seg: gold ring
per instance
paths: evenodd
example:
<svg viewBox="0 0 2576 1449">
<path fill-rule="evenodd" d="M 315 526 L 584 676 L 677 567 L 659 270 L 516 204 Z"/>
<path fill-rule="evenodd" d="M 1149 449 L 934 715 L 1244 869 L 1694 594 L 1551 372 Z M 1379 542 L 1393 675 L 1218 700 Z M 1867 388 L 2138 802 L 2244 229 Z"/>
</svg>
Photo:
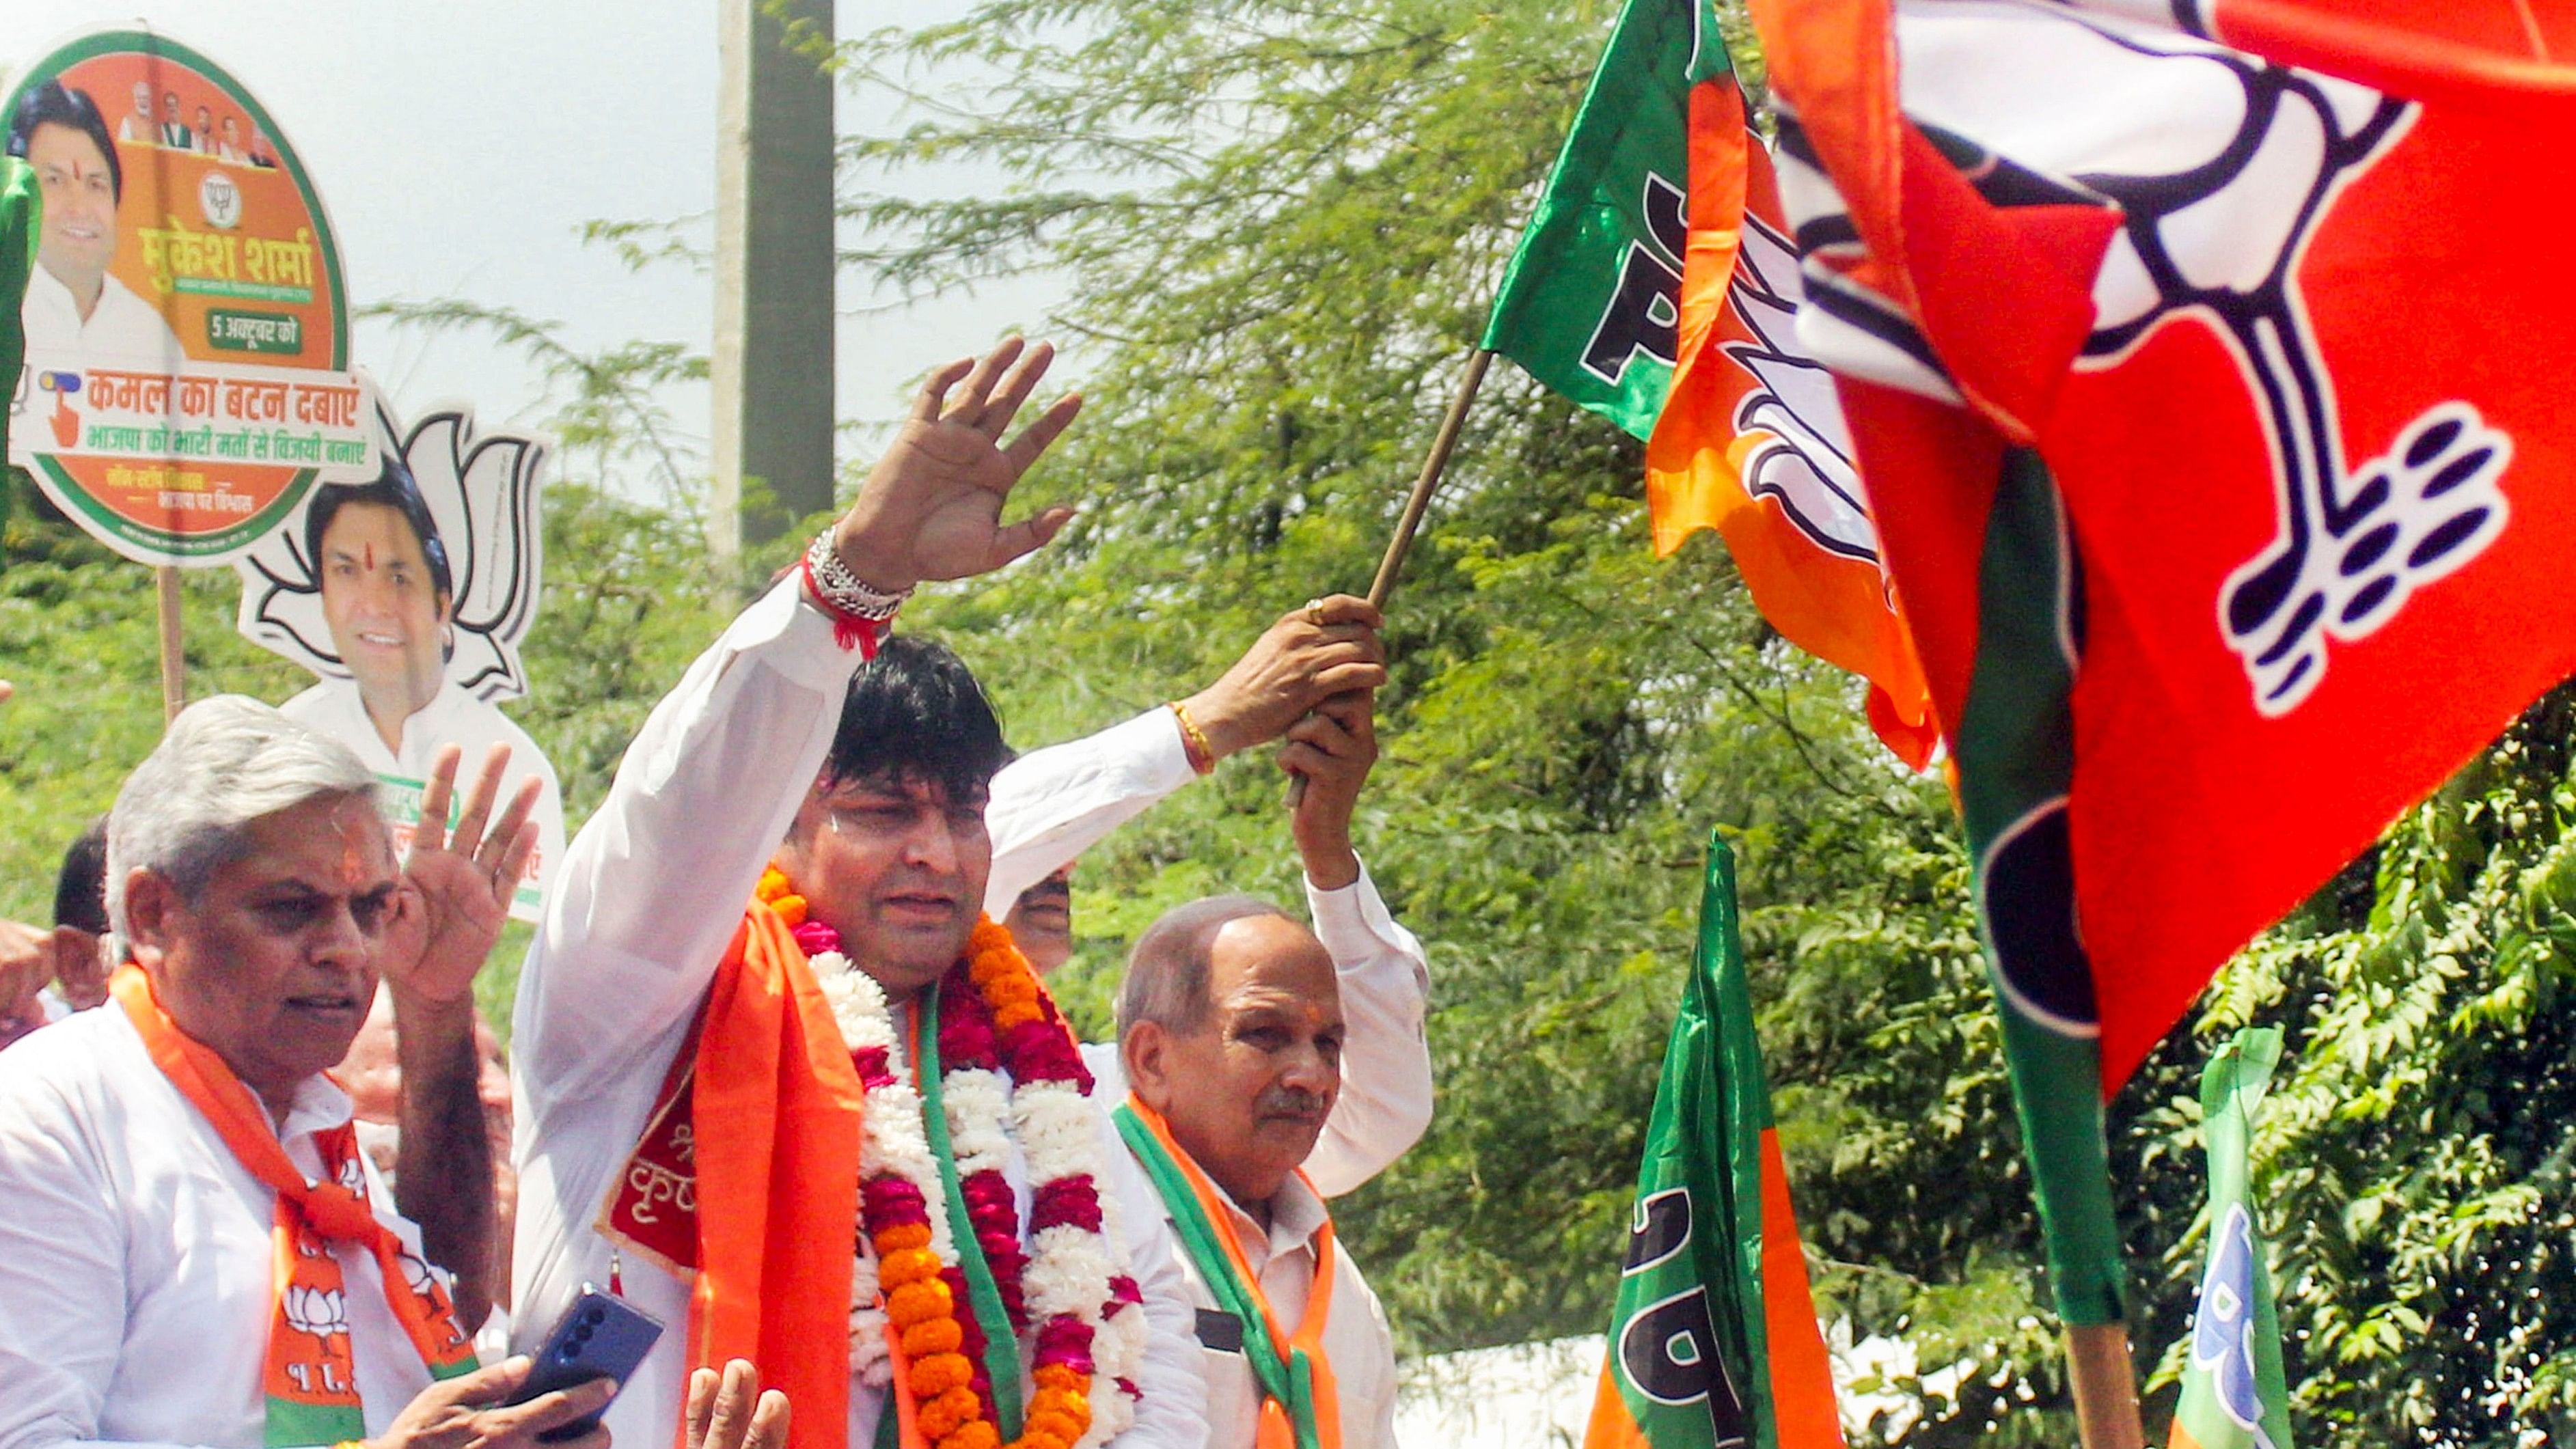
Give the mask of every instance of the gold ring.
<svg viewBox="0 0 2576 1449">
<path fill-rule="evenodd" d="M 1324 621 L 1322 616 L 1324 601 L 1320 598 L 1311 598 L 1303 607 L 1304 616 L 1309 624 L 1319 628 L 1324 626 Z"/>
</svg>

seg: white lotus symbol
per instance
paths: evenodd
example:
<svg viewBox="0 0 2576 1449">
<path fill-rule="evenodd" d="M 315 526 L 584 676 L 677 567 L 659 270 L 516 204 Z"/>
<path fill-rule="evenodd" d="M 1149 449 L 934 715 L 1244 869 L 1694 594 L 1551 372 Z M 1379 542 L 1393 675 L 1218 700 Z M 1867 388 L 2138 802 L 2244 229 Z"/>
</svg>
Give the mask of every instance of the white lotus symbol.
<svg viewBox="0 0 2576 1449">
<path fill-rule="evenodd" d="M 348 1334 L 350 1330 L 346 1318 L 344 1293 L 340 1290 L 317 1289 L 301 1285 L 290 1285 L 285 1292 L 283 1310 L 289 1325 L 299 1331 L 319 1337 Z"/>
</svg>

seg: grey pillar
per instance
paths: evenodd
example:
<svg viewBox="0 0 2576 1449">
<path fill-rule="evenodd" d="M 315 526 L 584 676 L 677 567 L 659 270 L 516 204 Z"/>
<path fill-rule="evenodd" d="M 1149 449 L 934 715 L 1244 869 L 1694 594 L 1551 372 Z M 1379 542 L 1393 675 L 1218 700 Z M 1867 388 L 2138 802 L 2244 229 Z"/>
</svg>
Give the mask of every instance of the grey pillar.
<svg viewBox="0 0 2576 1449">
<path fill-rule="evenodd" d="M 835 272 L 833 164 L 833 86 L 815 54 L 789 47 L 787 21 L 811 44 L 827 44 L 834 33 L 832 0 L 721 0 L 714 343 L 711 360 L 714 491 L 709 522 L 712 541 L 721 553 L 778 536 L 794 519 L 831 505 L 833 481 Z"/>
</svg>

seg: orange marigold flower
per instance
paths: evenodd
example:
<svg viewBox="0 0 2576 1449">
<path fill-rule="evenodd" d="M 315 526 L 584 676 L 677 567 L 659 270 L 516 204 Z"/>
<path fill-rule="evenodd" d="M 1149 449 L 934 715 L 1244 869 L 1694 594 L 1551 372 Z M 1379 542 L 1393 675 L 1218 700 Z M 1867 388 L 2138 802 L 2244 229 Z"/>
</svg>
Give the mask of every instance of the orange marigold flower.
<svg viewBox="0 0 2576 1449">
<path fill-rule="evenodd" d="M 1045 1013 L 1032 1004 L 1015 1004 L 998 1008 L 994 1014 L 997 1028 L 1006 1031 L 1013 1029 L 1024 1022 L 1042 1020 Z"/>
<path fill-rule="evenodd" d="M 916 1398 L 924 1403 L 955 1388 L 962 1388 L 972 1381 L 972 1365 L 961 1353 L 949 1352 L 931 1355 L 915 1362 L 910 1375 L 910 1383 Z"/>
<path fill-rule="evenodd" d="M 1079 1391 L 1087 1387 L 1088 1377 L 1066 1363 L 1048 1363 L 1036 1368 L 1033 1378 L 1042 1387 L 1060 1392 Z"/>
<path fill-rule="evenodd" d="M 875 1234 L 874 1242 L 881 1259 L 896 1252 L 927 1248 L 932 1240 L 932 1230 L 927 1222 L 895 1224 Z"/>
<path fill-rule="evenodd" d="M 1068 1413 L 1061 1411 L 1042 1411 L 1032 1415 L 1027 1426 L 1029 1438 L 1041 1435 L 1069 1442 L 1079 1437 L 1087 1425 Z"/>
<path fill-rule="evenodd" d="M 770 901 L 771 908 L 781 917 L 783 923 L 792 929 L 804 923 L 808 916 L 809 904 L 805 898 L 799 894 L 789 893 Z"/>
<path fill-rule="evenodd" d="M 879 1269 L 880 1283 L 890 1289 L 938 1277 L 941 1266 L 936 1254 L 924 1247 L 888 1253 L 881 1258 Z"/>
<path fill-rule="evenodd" d="M 906 1328 L 929 1319 L 952 1316 L 953 1305 L 947 1284 L 935 1278 L 906 1285 L 887 1293 L 886 1304 L 890 1320 L 900 1328 Z"/>
<path fill-rule="evenodd" d="M 1000 1449 L 999 1433 L 990 1423 L 980 1419 L 963 1425 L 952 1434 L 938 1439 L 939 1449 Z"/>
<path fill-rule="evenodd" d="M 962 1326 L 953 1317 L 928 1320 L 905 1329 L 902 1334 L 902 1343 L 906 1354 L 917 1361 L 932 1355 L 958 1352 L 963 1344 Z"/>
<path fill-rule="evenodd" d="M 793 887 L 787 876 L 774 866 L 763 869 L 755 890 L 756 897 L 764 901 L 771 901 L 792 891 Z"/>
<path fill-rule="evenodd" d="M 961 1386 L 944 1391 L 936 1399 L 923 1403 L 919 1409 L 917 1422 L 924 1435 L 933 1439 L 945 1440 L 965 1426 L 979 1421 L 982 1413 L 981 1401 L 971 1388 Z"/>
</svg>

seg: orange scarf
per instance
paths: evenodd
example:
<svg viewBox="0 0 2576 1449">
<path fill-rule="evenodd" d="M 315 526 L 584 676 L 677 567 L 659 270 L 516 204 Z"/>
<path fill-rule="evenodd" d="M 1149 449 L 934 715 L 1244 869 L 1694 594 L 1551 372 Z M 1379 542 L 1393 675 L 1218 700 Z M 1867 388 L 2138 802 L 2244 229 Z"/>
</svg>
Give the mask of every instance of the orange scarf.
<svg viewBox="0 0 2576 1449">
<path fill-rule="evenodd" d="M 695 1032 L 664 1084 L 643 1140 L 603 1204 L 600 1231 L 693 1281 L 687 1331 L 688 1367 L 715 1367 L 739 1356 L 757 1365 L 765 1386 L 782 1389 L 793 1405 L 789 1449 L 846 1449 L 851 1362 L 848 1321 L 858 1226 L 862 1083 L 806 958 L 775 910 L 753 901 L 717 969 Z"/>
<path fill-rule="evenodd" d="M 243 1166 L 275 1193 L 272 1327 L 265 1360 L 266 1443 L 273 1446 L 327 1444 L 365 1437 L 366 1427 L 355 1375 L 342 1270 L 329 1245 L 341 1242 L 365 1247 L 376 1259 L 387 1301 L 434 1379 L 473 1371 L 477 1362 L 443 1285 L 370 1210 L 353 1127 L 348 1123 L 314 1134 L 323 1169 L 321 1180 L 309 1183 L 287 1154 L 266 1109 L 215 1051 L 189 1037 L 164 1011 L 144 970 L 130 963 L 113 974 L 109 988 L 136 1028 L 150 1057 L 178 1091 L 203 1115 Z"/>
<path fill-rule="evenodd" d="M 1335 1274 L 1335 1240 L 1329 1217 L 1315 1236 L 1315 1279 L 1295 1334 L 1284 1336 L 1258 1276 L 1251 1271 L 1227 1202 L 1188 1153 L 1178 1145 L 1161 1115 L 1132 1092 L 1112 1118 L 1171 1212 L 1181 1242 L 1212 1296 L 1245 1323 L 1245 1354 L 1263 1391 L 1254 1449 L 1340 1449 L 1341 1425 L 1335 1381 L 1323 1343 Z"/>
</svg>

